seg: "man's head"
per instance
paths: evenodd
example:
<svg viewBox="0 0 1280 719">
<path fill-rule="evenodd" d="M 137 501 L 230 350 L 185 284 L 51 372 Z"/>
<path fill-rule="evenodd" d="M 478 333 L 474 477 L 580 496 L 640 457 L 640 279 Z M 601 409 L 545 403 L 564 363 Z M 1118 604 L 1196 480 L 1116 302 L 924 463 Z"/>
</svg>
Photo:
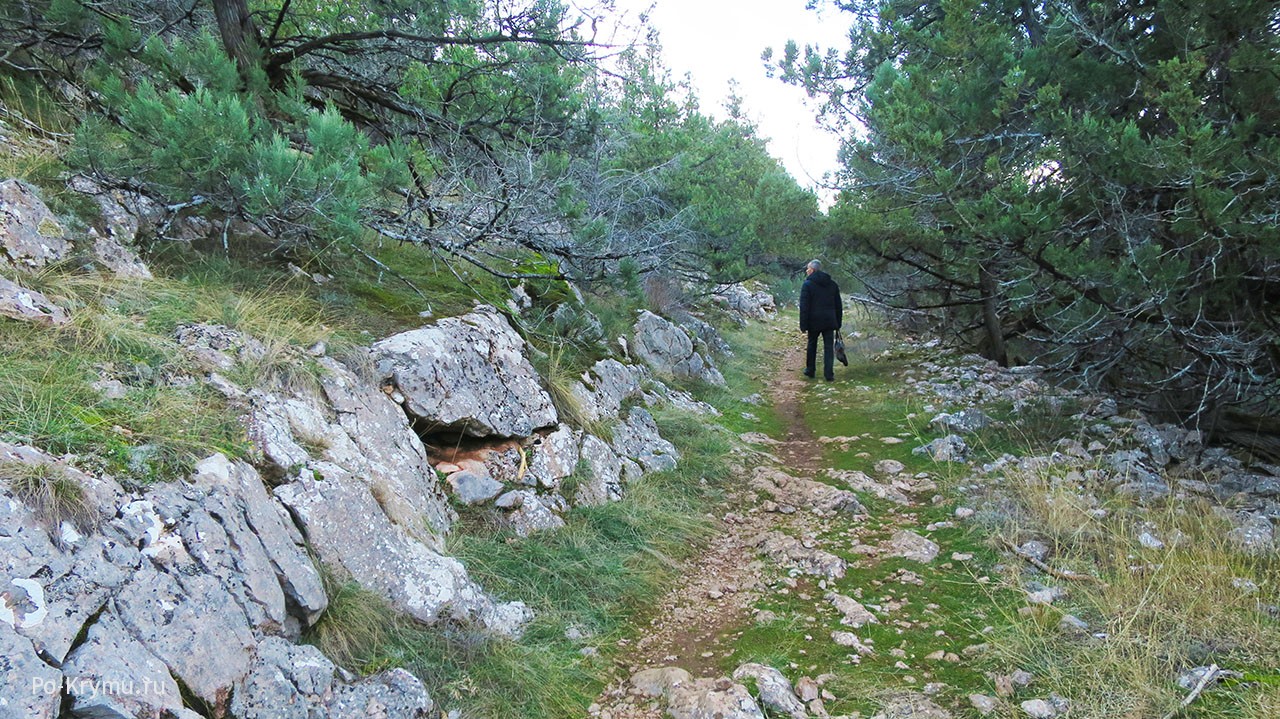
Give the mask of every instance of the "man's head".
<svg viewBox="0 0 1280 719">
<path fill-rule="evenodd" d="M 806 269 L 805 271 L 806 275 L 811 275 L 812 273 L 821 269 L 821 263 L 818 259 L 813 259 L 807 263 Z"/>
</svg>

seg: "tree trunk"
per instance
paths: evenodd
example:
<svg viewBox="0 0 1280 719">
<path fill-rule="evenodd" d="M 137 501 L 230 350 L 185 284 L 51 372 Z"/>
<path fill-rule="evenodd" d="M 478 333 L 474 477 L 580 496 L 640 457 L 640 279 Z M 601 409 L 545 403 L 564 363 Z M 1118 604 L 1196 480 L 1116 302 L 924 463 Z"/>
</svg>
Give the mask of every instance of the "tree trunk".
<svg viewBox="0 0 1280 719">
<path fill-rule="evenodd" d="M 995 361 L 1002 366 L 1008 366 L 1007 350 L 1004 339 L 1003 330 L 998 311 L 998 286 L 995 279 L 985 267 L 979 267 L 979 284 L 982 295 L 982 305 L 983 323 L 986 337 L 983 343 L 984 354 L 987 358 Z"/>
<path fill-rule="evenodd" d="M 213 0 L 214 11 L 220 34 L 227 55 L 234 60 L 242 78 L 247 80 L 253 71 L 259 67 L 260 57 L 260 49 L 257 31 L 253 23 L 246 0 Z"/>
</svg>

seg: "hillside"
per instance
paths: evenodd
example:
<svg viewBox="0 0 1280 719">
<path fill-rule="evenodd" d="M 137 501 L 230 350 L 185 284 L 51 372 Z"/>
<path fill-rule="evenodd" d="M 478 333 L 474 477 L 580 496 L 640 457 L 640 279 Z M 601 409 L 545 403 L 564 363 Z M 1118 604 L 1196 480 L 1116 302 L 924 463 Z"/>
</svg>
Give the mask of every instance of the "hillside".
<svg viewBox="0 0 1280 719">
<path fill-rule="evenodd" d="M 33 0 L 0 4 L 0 666 L 0 719 L 561 719 L 979 719 L 1268 719 L 1280 715 L 1280 423 L 1277 220 L 1280 215 L 1280 11 L 1274 3 L 809 2 L 807 10 L 846 30 L 831 49 L 796 40 L 751 51 L 761 75 L 807 97 L 815 128 L 839 140 L 838 169 L 805 185 L 783 169 L 738 83 L 713 111 L 667 66 L 653 17 L 609 0 L 356 0 L 346 3 Z M 850 361 L 818 382 L 812 348 L 841 321 Z M 703 33 L 707 60 L 736 39 L 731 20 L 761 20 L 748 8 Z"/>
</svg>

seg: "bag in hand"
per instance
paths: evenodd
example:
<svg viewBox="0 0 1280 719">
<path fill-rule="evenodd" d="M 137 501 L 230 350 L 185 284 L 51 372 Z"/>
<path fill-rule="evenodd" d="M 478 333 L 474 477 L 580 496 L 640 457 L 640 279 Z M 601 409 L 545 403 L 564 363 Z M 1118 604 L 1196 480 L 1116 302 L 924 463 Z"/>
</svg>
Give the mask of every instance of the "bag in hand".
<svg viewBox="0 0 1280 719">
<path fill-rule="evenodd" d="M 846 353 L 845 344 L 842 336 L 838 330 L 834 342 L 834 354 L 836 359 L 844 366 L 848 366 L 848 361 Z"/>
</svg>

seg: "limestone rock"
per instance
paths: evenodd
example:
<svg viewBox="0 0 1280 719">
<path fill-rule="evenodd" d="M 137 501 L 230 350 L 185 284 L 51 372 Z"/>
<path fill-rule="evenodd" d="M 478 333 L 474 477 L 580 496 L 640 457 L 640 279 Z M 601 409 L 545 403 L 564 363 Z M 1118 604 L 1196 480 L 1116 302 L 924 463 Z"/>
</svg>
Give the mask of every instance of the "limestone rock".
<svg viewBox="0 0 1280 719">
<path fill-rule="evenodd" d="M 596 506 L 619 499 L 623 496 L 622 480 L 622 461 L 608 444 L 594 435 L 584 435 L 580 451 L 580 458 L 585 463 L 584 473 L 575 495 L 571 499 L 576 506 Z"/>
<path fill-rule="evenodd" d="M 379 717 L 413 719 L 428 719 L 433 716 L 434 705 L 421 681 L 406 670 L 395 668 L 367 678 L 359 683 L 348 685 L 338 690 L 328 708 L 329 717 Z"/>
<path fill-rule="evenodd" d="M 480 504 L 493 499 L 503 492 L 505 488 L 502 483 L 495 480 L 486 473 L 482 474 L 474 471 L 464 470 L 449 475 L 446 479 L 456 500 L 466 505 Z"/>
<path fill-rule="evenodd" d="M 561 424 L 552 432 L 534 436 L 531 443 L 526 478 L 526 484 L 554 490 L 559 488 L 561 480 L 573 474 L 577 467 L 580 455 L 581 433 L 571 427 Z"/>
<path fill-rule="evenodd" d="M 72 652 L 62 667 L 66 680 L 67 691 L 72 700 L 71 714 L 78 717 L 123 717 L 158 716 L 165 712 L 182 714 L 183 703 L 179 688 L 166 667 L 156 656 L 128 633 L 115 615 L 106 613 L 89 628 L 85 641 Z"/>
<path fill-rule="evenodd" d="M 59 716 L 62 697 L 63 679 L 62 674 L 39 658 L 30 640 L 17 634 L 6 622 L 0 622 L 0 666 L 4 671 L 0 673 L 0 715 L 8 719 L 53 719 Z"/>
<path fill-rule="evenodd" d="M 979 694 L 970 694 L 968 697 L 970 704 L 983 716 L 989 715 L 999 708 L 999 700 L 991 696 Z"/>
<path fill-rule="evenodd" d="M 134 250 L 124 245 L 114 237 L 102 236 L 91 230 L 93 256 L 105 268 L 118 277 L 137 279 L 152 279 L 153 275 L 147 266 L 141 259 Z"/>
<path fill-rule="evenodd" d="M 632 687 L 642 696 L 665 699 L 668 716 L 672 719 L 764 719 L 764 715 L 751 697 L 746 688 L 727 679 L 694 679 L 688 672 L 676 667 L 663 667 L 639 672 L 631 678 Z"/>
<path fill-rule="evenodd" d="M 874 715 L 871 719 L 952 719 L 952 714 L 936 704 L 928 698 L 919 694 L 902 694 L 889 699 L 882 708 L 880 713 Z"/>
<path fill-rule="evenodd" d="M 884 476 L 890 476 L 899 474 L 905 471 L 905 465 L 897 460 L 886 459 L 876 462 L 874 468 L 877 474 Z"/>
<path fill-rule="evenodd" d="M 833 592 L 827 594 L 825 598 L 830 602 L 842 616 L 840 622 L 843 625 L 852 627 L 856 629 L 866 625 L 879 623 L 878 619 L 859 602 L 850 597 Z"/>
<path fill-rule="evenodd" d="M 314 461 L 295 481 L 277 488 L 276 494 L 304 527 L 311 546 L 325 563 L 343 570 L 363 586 L 386 597 L 393 606 L 422 622 L 430 624 L 450 620 L 481 624 L 493 630 L 486 622 L 496 604 L 471 580 L 462 564 L 426 545 L 406 528 L 392 521 L 363 481 L 337 465 Z"/>
<path fill-rule="evenodd" d="M 692 683 L 693 677 L 686 671 L 678 667 L 660 667 L 640 671 L 633 675 L 630 681 L 633 688 L 643 696 L 653 698 L 664 696 L 673 688 L 686 684 Z"/>
<path fill-rule="evenodd" d="M 721 304 L 744 319 L 751 319 L 762 320 L 766 319 L 777 311 L 774 297 L 766 292 L 752 289 L 741 283 L 718 287 L 712 296 L 713 301 Z"/>
<path fill-rule="evenodd" d="M 1233 529 L 1227 533 L 1227 538 L 1247 553 L 1262 555 L 1274 550 L 1275 546 L 1274 529 L 1270 520 L 1260 514 L 1250 514 Z"/>
<path fill-rule="evenodd" d="M 288 477 L 313 464 L 336 466 L 348 475 L 357 478 L 374 497 L 391 520 L 433 549 L 439 549 L 454 516 L 429 461 L 426 450 L 401 408 L 391 399 L 331 358 L 317 360 L 323 372 L 320 379 L 324 395 L 300 394 L 289 397 L 258 390 L 249 392 L 248 436 L 261 451 L 277 477 Z"/>
<path fill-rule="evenodd" d="M 138 551 L 118 537 L 82 536 L 73 528 L 74 537 L 64 530 L 56 537 L 50 536 L 50 528 L 6 490 L 0 497 L 0 591 L 9 598 L 0 604 L 0 622 L 28 638 L 57 661 L 64 659 L 87 620 L 99 611 L 142 561 Z M 84 489 L 89 500 L 114 512 L 113 492 L 120 492 L 118 487 L 95 489 L 95 481 L 67 466 L 62 471 Z M 30 464 L 53 464 L 53 458 L 34 449 L 0 443 L 0 461 Z"/>
<path fill-rule="evenodd" d="M 267 347 L 257 340 L 225 326 L 196 323 L 180 325 L 175 331 L 175 338 L 192 359 L 209 371 L 224 371 L 232 369 L 240 362 L 254 362 L 262 360 L 267 355 Z"/>
<path fill-rule="evenodd" d="M 1022 702 L 1020 706 L 1025 715 L 1034 719 L 1052 719 L 1058 715 L 1056 708 L 1049 702 L 1043 699 L 1035 699 Z"/>
<path fill-rule="evenodd" d="M 941 432 L 963 434 L 971 434 L 992 425 L 992 419 L 979 408 L 970 408 L 954 413 L 943 413 L 936 416 L 930 421 L 930 425 L 936 430 Z"/>
<path fill-rule="evenodd" d="M 389 380 L 404 397 L 404 409 L 418 421 L 441 432 L 457 432 L 476 437 L 528 437 L 537 429 L 557 425 L 557 414 L 551 399 L 541 385 L 537 373 L 524 355 L 524 341 L 503 316 L 491 307 L 480 307 L 465 316 L 441 319 L 436 325 L 402 333 L 373 344 L 372 351 L 379 375 Z"/>
<path fill-rule="evenodd" d="M 260 587 L 251 593 L 257 603 L 264 604 L 276 595 L 272 583 L 278 586 L 285 603 L 269 613 L 279 615 L 287 606 L 296 608 L 303 623 L 309 626 L 317 620 L 328 604 L 322 580 L 284 508 L 268 495 L 259 474 L 247 463 L 230 461 L 219 453 L 200 462 L 192 479 L 193 484 L 211 489 L 214 499 L 202 502 L 201 510 L 220 509 L 217 518 L 240 557 L 237 565 L 251 587 Z"/>
<path fill-rule="evenodd" d="M 250 629 L 249 621 L 243 610 L 216 578 L 207 574 L 169 574 L 145 564 L 114 598 L 113 606 L 128 632 L 166 665 L 172 674 L 196 696 L 215 706 L 225 706 L 233 686 L 248 673 L 256 642 Z"/>
<path fill-rule="evenodd" d="M 50 263 L 64 259 L 71 250 L 63 227 L 29 184 L 13 179 L 0 181 L 0 263 L 10 264 L 25 269 L 39 269 Z"/>
<path fill-rule="evenodd" d="M 633 368 L 611 358 L 598 361 L 584 374 L 583 379 L 573 385 L 572 392 L 579 401 L 587 418 L 593 421 L 618 417 L 625 400 L 641 397 L 641 392 L 638 374 Z"/>
<path fill-rule="evenodd" d="M 741 681 L 745 678 L 751 678 L 755 680 L 761 704 L 775 714 L 789 716 L 793 719 L 807 719 L 808 715 L 804 705 L 797 696 L 791 682 L 775 668 L 756 663 L 748 663 L 740 666 L 732 674 L 733 679 Z"/>
<path fill-rule="evenodd" d="M 335 679 L 336 667 L 318 649 L 309 645 L 295 645 L 276 637 L 268 637 L 259 644 L 252 668 L 235 692 L 231 706 L 232 714 L 239 719 L 309 719 L 323 715 L 325 699 L 331 694 Z"/>
<path fill-rule="evenodd" d="M 100 208 L 106 235 L 117 243 L 126 247 L 133 244 L 140 232 L 148 231 L 164 218 L 165 208 L 144 195 L 123 189 L 107 187 L 85 176 L 75 176 L 68 184 L 72 190 L 90 196 Z"/>
<path fill-rule="evenodd" d="M 952 434 L 936 439 L 925 445 L 912 450 L 913 454 L 928 456 L 936 462 L 961 462 L 967 458 L 969 450 L 968 446 L 960 436 Z"/>
<path fill-rule="evenodd" d="M 67 312 L 38 291 L 27 289 L 3 277 L 0 277 L 0 316 L 43 325 L 54 326 L 65 324 L 71 320 Z"/>
<path fill-rule="evenodd" d="M 939 548 L 937 544 L 909 530 L 899 530 L 893 534 L 886 547 L 890 556 L 901 557 L 926 564 L 931 562 L 938 556 Z"/>
<path fill-rule="evenodd" d="M 537 532 L 556 529 L 566 526 L 564 520 L 557 514 L 535 493 L 527 490 L 516 490 L 499 497 L 495 505 L 504 512 L 502 518 L 504 524 L 510 527 L 519 536 L 526 537 Z"/>
<path fill-rule="evenodd" d="M 239 719 L 312 719 L 318 717 L 360 717 L 373 716 L 417 719 L 431 716 L 436 706 L 418 679 L 401 670 L 394 670 L 369 677 L 350 685 L 337 680 L 335 666 L 313 646 L 294 645 L 276 638 L 266 638 L 259 647 L 253 668 L 236 692 L 232 702 L 232 714 Z"/>
<path fill-rule="evenodd" d="M 693 343 L 686 332 L 669 321 L 644 310 L 633 327 L 634 341 L 632 345 L 632 352 L 657 372 L 675 377 L 693 379 L 721 386 L 725 384 L 724 378 L 711 362 L 695 351 Z"/>
<path fill-rule="evenodd" d="M 786 505 L 807 508 L 826 514 L 840 512 L 852 514 L 864 514 L 865 510 L 853 492 L 843 490 L 821 482 L 791 476 L 770 466 L 763 465 L 752 471 L 751 487 L 772 496 L 775 502 Z"/>
<path fill-rule="evenodd" d="M 625 420 L 614 427 L 612 447 L 618 455 L 634 460 L 641 465 L 646 472 L 668 471 L 674 469 L 677 465 L 679 454 L 674 445 L 660 436 L 657 426 L 649 412 L 642 408 L 632 407 Z"/>
<path fill-rule="evenodd" d="M 676 321 L 690 333 L 700 347 L 709 355 L 713 354 L 723 357 L 732 357 L 734 353 L 728 343 L 715 327 L 703 320 L 688 313 L 684 312 L 675 317 Z"/>
<path fill-rule="evenodd" d="M 862 472 L 854 470 L 837 470 L 829 473 L 834 478 L 846 482 L 852 490 L 859 492 L 866 492 L 880 498 L 905 506 L 910 504 L 911 500 L 896 480 L 888 484 L 878 482 Z"/>
</svg>

